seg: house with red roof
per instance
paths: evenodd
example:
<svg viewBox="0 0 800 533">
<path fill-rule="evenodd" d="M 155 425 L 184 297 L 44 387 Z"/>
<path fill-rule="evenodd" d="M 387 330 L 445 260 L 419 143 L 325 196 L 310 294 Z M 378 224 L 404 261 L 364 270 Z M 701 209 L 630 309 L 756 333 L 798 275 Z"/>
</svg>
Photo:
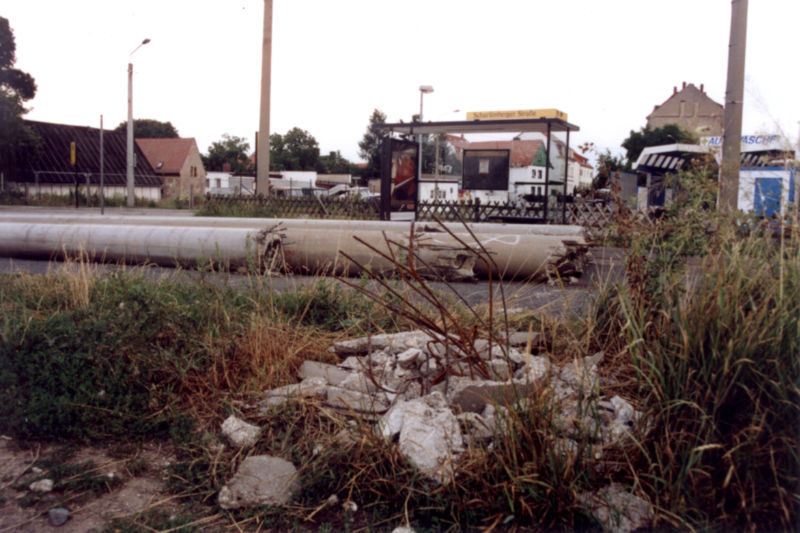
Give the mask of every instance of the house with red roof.
<svg viewBox="0 0 800 533">
<path fill-rule="evenodd" d="M 564 191 L 564 151 L 567 144 L 553 137 L 551 145 L 552 152 L 549 176 L 549 180 L 546 179 L 547 148 L 545 139 L 534 133 L 519 135 L 511 140 L 470 141 L 461 136 L 447 135 L 446 140 L 454 148 L 456 156 L 461 160 L 464 149 L 509 150 L 509 191 L 490 191 L 470 192 L 471 197 L 479 196 L 483 201 L 512 200 L 525 196 L 561 195 Z M 594 171 L 586 158 L 570 148 L 567 169 L 567 194 L 572 194 L 577 187 L 587 187 L 591 185 Z"/>
<path fill-rule="evenodd" d="M 206 173 L 198 147 L 194 138 L 138 138 L 134 141 L 146 158 L 155 173 L 163 179 L 162 198 L 170 198 L 177 197 L 186 198 L 205 194 Z"/>
</svg>

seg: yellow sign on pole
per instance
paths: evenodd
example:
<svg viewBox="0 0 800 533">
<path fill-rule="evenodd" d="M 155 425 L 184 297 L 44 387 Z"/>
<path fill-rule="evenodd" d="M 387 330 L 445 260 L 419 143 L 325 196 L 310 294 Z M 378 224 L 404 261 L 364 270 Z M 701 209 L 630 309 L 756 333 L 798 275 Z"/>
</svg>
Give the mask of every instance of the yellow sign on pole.
<svg viewBox="0 0 800 533">
<path fill-rule="evenodd" d="M 71 166 L 75 166 L 76 162 L 76 142 L 70 142 L 70 164 Z"/>
<path fill-rule="evenodd" d="M 487 111 L 467 112 L 467 120 L 498 120 L 521 119 L 531 119 L 546 118 L 567 120 L 567 113 L 556 109 L 530 109 L 528 110 Z"/>
</svg>

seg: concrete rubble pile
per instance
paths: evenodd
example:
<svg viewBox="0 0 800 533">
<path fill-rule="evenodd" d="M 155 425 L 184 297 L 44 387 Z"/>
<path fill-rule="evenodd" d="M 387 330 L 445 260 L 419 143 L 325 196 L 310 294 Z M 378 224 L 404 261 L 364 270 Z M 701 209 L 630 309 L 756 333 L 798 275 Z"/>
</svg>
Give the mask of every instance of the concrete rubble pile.
<svg viewBox="0 0 800 533">
<path fill-rule="evenodd" d="M 564 454 L 576 454 L 585 450 L 578 441 L 592 440 L 592 452 L 597 460 L 606 451 L 630 442 L 631 431 L 643 418 L 628 401 L 618 396 L 604 398 L 600 396 L 598 366 L 603 360 L 603 353 L 574 360 L 560 367 L 551 363 L 547 356 L 522 353 L 519 348 L 532 342 L 525 333 L 514 333 L 504 347 L 478 339 L 471 353 L 464 353 L 449 342 L 421 330 L 367 337 L 336 343 L 330 348 L 342 361 L 336 365 L 305 361 L 299 372 L 299 383 L 266 391 L 261 408 L 265 413 L 288 402 L 313 399 L 348 416 L 374 423 L 374 431 L 397 444 L 399 450 L 432 484 L 449 483 L 454 481 L 460 456 L 468 446 L 478 444 L 489 446 L 507 424 L 508 407 L 524 405 L 534 388 L 548 387 L 557 406 L 552 447 Z M 582 496 L 608 530 L 623 531 L 646 525 L 651 516 L 648 504 L 616 487 L 606 487 L 601 495 L 589 494 Z M 611 524 L 609 516 L 618 517 L 615 510 L 601 504 L 609 501 L 624 501 L 637 515 Z M 613 490 L 613 498 L 604 497 Z"/>
</svg>

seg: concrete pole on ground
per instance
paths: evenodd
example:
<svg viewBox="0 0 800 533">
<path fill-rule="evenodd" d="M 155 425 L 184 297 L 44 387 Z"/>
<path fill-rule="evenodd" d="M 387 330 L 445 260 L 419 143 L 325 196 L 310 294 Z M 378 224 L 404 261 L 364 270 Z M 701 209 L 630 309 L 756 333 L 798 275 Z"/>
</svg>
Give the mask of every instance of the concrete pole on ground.
<svg viewBox="0 0 800 533">
<path fill-rule="evenodd" d="M 264 10 L 262 56 L 260 111 L 259 132 L 256 143 L 257 163 L 256 192 L 266 197 L 269 193 L 270 141 L 269 143 L 270 120 L 271 59 L 272 29 L 272 12 L 273 0 L 264 0 Z"/>
<path fill-rule="evenodd" d="M 725 97 L 722 164 L 720 168 L 718 198 L 718 208 L 722 211 L 732 211 L 737 209 L 739 184 L 740 153 L 744 84 L 745 58 L 748 0 L 732 0 L 732 8 L 726 93 Z"/>
</svg>

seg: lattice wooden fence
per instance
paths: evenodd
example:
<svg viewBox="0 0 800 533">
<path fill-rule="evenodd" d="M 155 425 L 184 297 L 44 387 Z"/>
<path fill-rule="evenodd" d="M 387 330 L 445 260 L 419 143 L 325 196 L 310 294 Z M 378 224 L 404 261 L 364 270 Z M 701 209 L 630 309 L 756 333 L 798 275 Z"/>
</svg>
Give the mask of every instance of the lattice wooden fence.
<svg viewBox="0 0 800 533">
<path fill-rule="evenodd" d="M 261 196 L 208 196 L 202 210 L 207 214 L 222 214 L 239 213 L 252 216 L 287 218 L 315 218 L 375 220 L 380 218 L 379 203 L 372 199 L 350 198 L 333 198 L 310 196 L 297 197 Z"/>
<path fill-rule="evenodd" d="M 417 220 L 433 220 L 437 218 L 442 221 L 456 222 L 462 220 L 466 222 L 500 222 L 504 220 L 515 219 L 524 220 L 529 222 L 544 221 L 544 206 L 540 204 L 520 204 L 500 201 L 484 203 L 478 202 L 463 202 L 459 201 L 451 202 L 440 201 L 436 202 L 423 202 L 418 204 Z"/>
<path fill-rule="evenodd" d="M 417 220 L 431 221 L 435 218 L 449 222 L 513 222 L 565 224 L 581 225 L 594 232 L 605 230 L 611 224 L 614 210 L 612 204 L 605 202 L 589 203 L 579 202 L 563 204 L 552 201 L 548 207 L 546 221 L 543 203 L 481 202 L 444 201 L 428 202 L 422 201 L 418 206 Z M 381 218 L 378 199 L 344 198 L 333 198 L 309 196 L 298 197 L 226 196 L 208 196 L 203 209 L 206 214 L 241 214 L 247 216 L 256 216 L 286 218 L 316 218 L 376 220 Z"/>
<path fill-rule="evenodd" d="M 579 202 L 567 204 L 567 224 L 580 225 L 593 230 L 603 230 L 611 224 L 614 210 L 613 205 L 609 202 L 595 202 L 591 203 Z"/>
</svg>

